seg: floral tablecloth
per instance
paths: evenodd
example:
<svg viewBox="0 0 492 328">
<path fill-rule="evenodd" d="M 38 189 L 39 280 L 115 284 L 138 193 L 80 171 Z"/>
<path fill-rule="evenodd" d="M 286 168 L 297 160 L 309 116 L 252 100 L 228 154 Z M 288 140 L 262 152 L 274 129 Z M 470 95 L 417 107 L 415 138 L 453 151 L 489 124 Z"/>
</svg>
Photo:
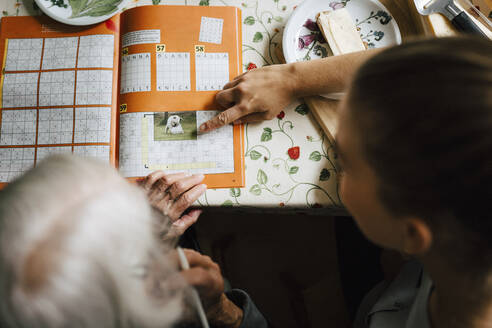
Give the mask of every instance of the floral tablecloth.
<svg viewBox="0 0 492 328">
<path fill-rule="evenodd" d="M 199 204 L 206 206 L 241 206 L 245 208 L 323 208 L 333 210 L 341 208 L 337 185 L 337 167 L 332 146 L 310 114 L 306 104 L 295 102 L 283 110 L 275 119 L 258 124 L 248 124 L 245 128 L 246 188 L 240 188 L 209 190 L 199 200 Z M 151 4 L 178 5 L 200 5 L 204 6 L 223 5 L 236 6 L 242 8 L 243 30 L 243 66 L 245 70 L 282 62 L 279 58 L 283 28 L 291 13 L 302 0 L 183 0 L 179 1 L 153 0 L 132 0 L 128 7 Z M 40 14 L 33 4 L 34 0 L 0 0 L 0 8 L 3 16 Z"/>
</svg>

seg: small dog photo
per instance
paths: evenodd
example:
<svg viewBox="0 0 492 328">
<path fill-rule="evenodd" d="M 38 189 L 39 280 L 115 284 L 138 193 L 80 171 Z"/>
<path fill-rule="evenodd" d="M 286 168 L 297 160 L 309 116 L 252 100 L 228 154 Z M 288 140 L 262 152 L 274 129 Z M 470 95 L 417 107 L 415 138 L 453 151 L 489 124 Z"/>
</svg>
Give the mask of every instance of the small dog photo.
<svg viewBox="0 0 492 328">
<path fill-rule="evenodd" d="M 197 140 L 197 130 L 196 111 L 185 111 L 183 112 L 162 112 L 154 114 L 154 140 L 158 141 L 193 140 Z"/>
</svg>

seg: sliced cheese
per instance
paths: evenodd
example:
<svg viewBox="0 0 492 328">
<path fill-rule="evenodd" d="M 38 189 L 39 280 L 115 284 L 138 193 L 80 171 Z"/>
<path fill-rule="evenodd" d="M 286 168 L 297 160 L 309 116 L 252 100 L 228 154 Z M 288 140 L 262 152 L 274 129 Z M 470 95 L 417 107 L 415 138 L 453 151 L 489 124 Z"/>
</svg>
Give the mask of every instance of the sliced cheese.
<svg viewBox="0 0 492 328">
<path fill-rule="evenodd" d="M 365 50 L 365 46 L 361 39 L 356 27 L 349 13 L 346 8 L 343 8 L 332 11 L 322 12 L 318 15 L 317 22 L 334 55 L 344 54 L 358 51 Z"/>
</svg>

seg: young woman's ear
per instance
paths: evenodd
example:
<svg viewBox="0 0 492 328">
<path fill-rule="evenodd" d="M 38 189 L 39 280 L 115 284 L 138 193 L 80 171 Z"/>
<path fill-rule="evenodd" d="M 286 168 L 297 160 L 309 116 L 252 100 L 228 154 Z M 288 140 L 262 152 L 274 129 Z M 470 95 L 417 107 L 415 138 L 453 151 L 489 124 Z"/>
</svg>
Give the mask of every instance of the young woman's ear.
<svg viewBox="0 0 492 328">
<path fill-rule="evenodd" d="M 432 243 L 433 237 L 432 232 L 429 226 L 426 222 L 419 218 L 408 218 L 404 219 L 403 234 L 403 251 L 410 255 L 417 255 L 426 253 L 430 248 Z"/>
</svg>

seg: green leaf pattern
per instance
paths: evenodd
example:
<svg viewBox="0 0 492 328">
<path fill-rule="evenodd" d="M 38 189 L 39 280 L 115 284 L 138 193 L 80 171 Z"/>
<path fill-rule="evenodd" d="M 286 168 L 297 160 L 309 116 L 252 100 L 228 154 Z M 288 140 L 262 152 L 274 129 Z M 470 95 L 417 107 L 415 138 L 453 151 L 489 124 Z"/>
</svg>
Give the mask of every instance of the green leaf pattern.
<svg viewBox="0 0 492 328">
<path fill-rule="evenodd" d="M 230 195 L 235 198 L 240 197 L 241 193 L 241 189 L 237 188 L 231 188 L 230 191 Z"/>
<path fill-rule="evenodd" d="M 298 172 L 299 168 L 300 167 L 294 166 L 289 169 L 289 174 L 296 174 Z"/>
<path fill-rule="evenodd" d="M 233 202 L 231 200 L 227 200 L 223 202 L 222 205 L 222 206 L 227 207 L 233 206 Z"/>
<path fill-rule="evenodd" d="M 250 152 L 250 156 L 252 160 L 256 160 L 260 158 L 262 156 L 261 153 L 257 152 L 259 151 L 253 150 Z"/>
<path fill-rule="evenodd" d="M 266 142 L 272 139 L 272 129 L 270 128 L 264 128 L 264 130 L 261 136 L 261 140 L 262 142 Z"/>
<path fill-rule="evenodd" d="M 258 43 L 256 42 L 261 42 L 263 39 L 263 34 L 261 32 L 257 32 L 255 34 L 254 33 L 253 42 Z"/>
<path fill-rule="evenodd" d="M 257 180 L 260 185 L 265 184 L 268 182 L 268 177 L 264 171 L 260 169 L 259 168 L 257 175 Z"/>
<path fill-rule="evenodd" d="M 318 151 L 314 151 L 310 154 L 309 158 L 310 160 L 315 161 L 320 161 L 322 157 L 320 152 Z"/>
<path fill-rule="evenodd" d="M 249 16 L 245 18 L 243 22 L 246 25 L 254 25 L 255 23 L 255 18 L 253 16 Z"/>
<path fill-rule="evenodd" d="M 256 184 L 251 187 L 250 192 L 254 195 L 259 196 L 261 193 L 261 187 L 257 184 Z"/>
<path fill-rule="evenodd" d="M 72 15 L 68 18 L 76 18 L 80 17 L 89 16 L 94 17 L 107 15 L 115 11 L 122 0 L 68 0 L 69 5 L 72 10 Z"/>
<path fill-rule="evenodd" d="M 295 112 L 296 112 L 302 115 L 307 115 L 309 113 L 309 109 L 305 103 L 301 103 L 295 108 Z"/>
</svg>

